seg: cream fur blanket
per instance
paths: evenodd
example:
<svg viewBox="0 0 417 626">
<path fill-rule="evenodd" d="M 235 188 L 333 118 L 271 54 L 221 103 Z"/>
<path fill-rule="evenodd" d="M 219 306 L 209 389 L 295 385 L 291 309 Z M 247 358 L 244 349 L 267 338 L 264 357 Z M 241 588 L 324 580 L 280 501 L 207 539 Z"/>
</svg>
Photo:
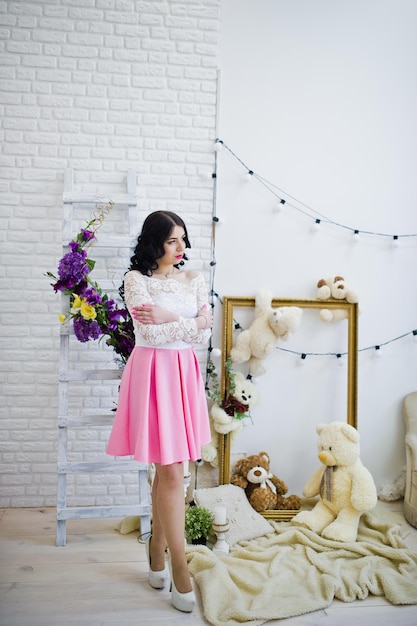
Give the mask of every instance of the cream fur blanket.
<svg viewBox="0 0 417 626">
<path fill-rule="evenodd" d="M 343 543 L 327 540 L 308 530 L 293 526 L 288 522 L 272 522 L 272 533 L 231 547 L 230 554 L 218 556 L 205 546 L 189 546 L 187 553 L 190 570 L 201 592 L 204 616 L 214 626 L 235 626 L 245 621 L 257 626 L 269 620 L 292 617 L 325 608 L 336 598 L 346 603 L 365 598 L 370 594 L 384 597 L 393 604 L 417 604 L 417 553 L 408 549 L 401 535 L 401 526 L 386 520 L 386 513 L 377 509 L 361 517 L 357 542 Z"/>
</svg>

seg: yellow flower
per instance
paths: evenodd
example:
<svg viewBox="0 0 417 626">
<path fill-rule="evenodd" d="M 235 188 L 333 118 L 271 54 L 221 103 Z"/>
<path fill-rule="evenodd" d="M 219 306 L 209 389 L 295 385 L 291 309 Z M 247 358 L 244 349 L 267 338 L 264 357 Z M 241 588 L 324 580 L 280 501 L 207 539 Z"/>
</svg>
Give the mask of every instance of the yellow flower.
<svg viewBox="0 0 417 626">
<path fill-rule="evenodd" d="M 91 305 L 88 304 L 85 299 L 83 299 L 81 305 L 80 310 L 82 317 L 86 320 L 91 320 L 95 319 L 97 315 L 96 312 L 95 308 Z"/>
<path fill-rule="evenodd" d="M 59 322 L 62 324 L 64 324 L 66 320 L 66 316 L 63 314 L 59 314 Z"/>
<path fill-rule="evenodd" d="M 74 298 L 73 303 L 71 309 L 74 312 L 76 312 L 81 308 L 83 301 L 78 295 L 74 295 Z"/>
</svg>

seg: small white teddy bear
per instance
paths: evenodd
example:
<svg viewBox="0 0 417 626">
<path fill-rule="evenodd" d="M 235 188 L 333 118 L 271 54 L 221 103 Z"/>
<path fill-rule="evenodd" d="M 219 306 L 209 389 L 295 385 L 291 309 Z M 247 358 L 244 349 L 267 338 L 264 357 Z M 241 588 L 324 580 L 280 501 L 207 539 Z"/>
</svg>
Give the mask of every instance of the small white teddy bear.
<svg viewBox="0 0 417 626">
<path fill-rule="evenodd" d="M 212 441 L 201 449 L 201 458 L 205 461 L 211 463 L 214 467 L 218 465 L 218 434 L 230 434 L 231 444 L 242 429 L 242 419 L 250 416 L 250 410 L 259 403 L 260 397 L 257 387 L 247 378 L 240 372 L 232 372 L 234 383 L 233 395 L 228 393 L 225 399 L 220 403 L 214 402 L 209 412 Z"/>
<path fill-rule="evenodd" d="M 243 331 L 238 335 L 234 346 L 231 350 L 231 358 L 234 363 L 239 363 L 249 362 L 249 374 L 256 376 L 264 374 L 266 370 L 262 362 L 265 358 L 275 347 L 279 339 L 287 340 L 290 334 L 295 332 L 301 324 L 302 310 L 298 307 L 283 307 L 275 308 L 271 307 L 272 295 L 267 291 L 260 291 L 255 298 L 255 314 L 253 322 L 248 329 Z"/>
<path fill-rule="evenodd" d="M 345 300 L 350 303 L 358 303 L 358 297 L 357 293 L 348 287 L 343 276 L 337 275 L 325 279 L 323 278 L 318 281 L 317 286 L 317 298 L 324 300 L 331 298 L 339 300 Z M 347 311 L 342 309 L 322 309 L 320 312 L 320 318 L 324 321 L 336 321 L 347 318 Z"/>
</svg>

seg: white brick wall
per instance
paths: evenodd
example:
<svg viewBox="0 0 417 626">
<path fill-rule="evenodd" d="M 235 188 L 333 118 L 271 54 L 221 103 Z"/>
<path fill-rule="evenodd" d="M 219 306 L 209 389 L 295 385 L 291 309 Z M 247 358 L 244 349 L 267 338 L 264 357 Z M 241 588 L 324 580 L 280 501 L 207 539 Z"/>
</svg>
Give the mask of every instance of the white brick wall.
<svg viewBox="0 0 417 626">
<path fill-rule="evenodd" d="M 216 107 L 216 77 L 220 0 L 147 1 L 121 0 L 36 0 L 32 1 L 0 1 L 0 122 L 1 126 L 0 177 L 1 204 L 0 327 L 2 399 L 0 429 L 0 507 L 24 507 L 54 505 L 56 493 L 58 326 L 59 299 L 53 292 L 43 272 L 55 270 L 61 251 L 63 173 L 66 166 L 74 169 L 77 190 L 104 193 L 124 191 L 126 171 L 133 168 L 138 174 L 139 222 L 152 210 L 167 209 L 180 213 L 186 221 L 194 248 L 191 262 L 209 276 L 212 194 L 212 184 L 204 174 L 212 171 Z M 135 476 L 82 475 L 69 482 L 69 505 L 90 504 L 117 504 L 136 501 Z M 114 407 L 117 389 L 114 382 L 89 386 L 77 384 L 71 388 L 71 409 L 94 412 Z M 70 457 L 81 461 L 102 458 L 108 432 L 105 428 L 71 435 Z M 130 253 L 124 249 L 116 259 L 112 250 L 97 250 L 96 279 L 108 278 L 118 287 Z M 73 359 L 89 366 L 112 364 L 112 352 L 93 345 L 73 345 Z M 126 233 L 122 207 L 103 225 L 103 231 Z M 76 213 L 81 226 L 90 217 L 89 210 Z"/>
</svg>

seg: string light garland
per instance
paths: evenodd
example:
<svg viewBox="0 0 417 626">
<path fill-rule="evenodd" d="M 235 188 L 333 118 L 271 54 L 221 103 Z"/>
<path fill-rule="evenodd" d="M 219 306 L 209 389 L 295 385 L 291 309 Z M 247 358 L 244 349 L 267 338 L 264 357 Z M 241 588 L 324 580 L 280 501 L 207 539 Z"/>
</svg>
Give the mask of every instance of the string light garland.
<svg viewBox="0 0 417 626">
<path fill-rule="evenodd" d="M 359 241 L 359 234 L 391 239 L 392 247 L 398 247 L 400 239 L 407 238 L 417 238 L 417 233 L 401 234 L 393 234 L 364 230 L 337 222 L 329 218 L 298 199 L 257 173 L 246 165 L 242 159 L 236 155 L 230 147 L 218 138 L 215 141 L 215 150 L 216 156 L 222 148 L 226 149 L 233 158 L 239 162 L 246 171 L 246 179 L 249 180 L 255 179 L 271 193 L 277 200 L 279 204 L 288 206 L 309 218 L 313 220 L 312 229 L 317 230 L 323 224 L 331 225 L 351 232 L 354 236 L 354 241 Z M 282 198 L 281 194 L 287 197 Z"/>
<path fill-rule="evenodd" d="M 391 339 L 385 342 L 358 349 L 358 353 L 365 352 L 371 350 L 375 350 L 378 357 L 382 356 L 381 352 L 381 348 L 395 342 L 400 340 L 408 336 L 417 336 L 417 330 L 413 330 Z M 342 357 L 347 355 L 347 352 L 340 352 L 336 353 L 332 352 L 321 353 L 315 352 L 299 352 L 284 348 L 278 346 L 277 349 L 283 352 L 287 352 L 299 356 L 304 359 L 308 356 L 330 356 L 335 357 L 341 362 Z"/>
<path fill-rule="evenodd" d="M 216 228 L 219 222 L 219 219 L 216 213 L 217 205 L 217 154 L 218 152 L 215 146 L 214 155 L 214 170 L 211 175 L 213 186 L 212 222 L 211 247 L 211 259 L 209 264 L 210 270 L 210 282 L 209 301 L 212 313 L 214 314 L 215 300 L 218 295 L 214 289 L 216 266 L 217 265 L 215 252 L 216 248 Z M 212 360 L 212 356 L 218 356 L 218 350 L 212 346 L 212 334 L 209 340 L 206 364 L 206 370 L 205 389 L 206 393 L 210 398 L 210 383 L 215 377 L 215 367 Z"/>
<path fill-rule="evenodd" d="M 365 235 L 391 239 L 392 248 L 398 247 L 400 238 L 417 238 L 417 233 L 392 234 L 366 230 L 362 230 L 332 220 L 269 181 L 247 166 L 222 139 L 216 138 L 214 145 L 214 170 L 211 176 L 213 183 L 212 236 L 210 271 L 210 305 L 214 313 L 216 299 L 223 306 L 221 299 L 214 289 L 215 279 L 215 272 L 217 263 L 215 254 L 216 234 L 216 228 L 220 220 L 216 214 L 217 206 L 217 177 L 218 155 L 224 147 L 231 156 L 240 163 L 245 170 L 245 178 L 248 183 L 255 179 L 271 193 L 276 198 L 275 211 L 280 212 L 287 206 L 302 214 L 312 220 L 312 232 L 321 229 L 322 224 L 328 224 L 351 232 L 353 242 L 358 244 L 361 235 Z M 277 350 L 298 356 L 297 365 L 304 365 L 308 357 L 330 357 L 335 358 L 338 366 L 343 366 L 347 352 L 301 352 L 277 346 Z M 220 357 L 221 351 L 217 348 L 213 348 L 211 337 L 209 341 L 206 374 L 206 391 L 210 396 L 210 381 L 216 376 L 212 356 Z M 378 357 L 382 356 L 381 348 L 411 335 L 417 343 L 417 328 L 379 344 L 358 349 L 358 353 L 373 350 Z M 235 331 L 244 330 L 238 321 L 233 320 Z"/>
<path fill-rule="evenodd" d="M 297 351 L 277 346 L 277 350 L 299 356 L 303 362 L 308 357 L 336 357 L 338 361 L 342 361 L 342 357 L 347 356 L 348 352 L 319 352 Z M 408 336 L 412 336 L 417 342 L 417 328 L 410 331 L 383 342 L 358 349 L 358 353 L 365 352 L 371 350 L 380 351 L 381 348 L 400 340 Z M 243 331 L 244 329 L 239 322 L 233 319 L 234 329 Z M 222 306 L 223 302 L 217 293 L 213 292 L 213 296 L 217 298 Z"/>
</svg>

